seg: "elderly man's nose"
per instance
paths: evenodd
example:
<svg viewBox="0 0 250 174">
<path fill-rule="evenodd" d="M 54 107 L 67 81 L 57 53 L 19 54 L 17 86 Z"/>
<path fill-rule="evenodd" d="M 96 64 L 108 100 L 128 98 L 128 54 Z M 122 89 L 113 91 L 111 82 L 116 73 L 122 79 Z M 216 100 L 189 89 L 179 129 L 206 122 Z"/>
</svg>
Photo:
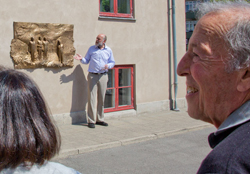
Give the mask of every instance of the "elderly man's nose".
<svg viewBox="0 0 250 174">
<path fill-rule="evenodd" d="M 187 55 L 187 52 L 182 58 L 179 63 L 177 67 L 177 74 L 180 76 L 185 76 L 189 74 L 190 68 L 190 61 Z"/>
</svg>

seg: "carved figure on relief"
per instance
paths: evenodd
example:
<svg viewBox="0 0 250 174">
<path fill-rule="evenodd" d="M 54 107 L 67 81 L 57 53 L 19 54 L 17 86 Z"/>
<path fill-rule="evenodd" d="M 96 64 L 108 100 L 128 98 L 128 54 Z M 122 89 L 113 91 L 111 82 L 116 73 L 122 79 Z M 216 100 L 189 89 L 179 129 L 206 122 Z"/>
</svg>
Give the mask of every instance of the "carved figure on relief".
<svg viewBox="0 0 250 174">
<path fill-rule="evenodd" d="M 41 60 L 43 60 L 42 55 L 43 48 L 43 44 L 41 38 L 42 37 L 39 37 L 37 43 L 38 59 Z"/>
<path fill-rule="evenodd" d="M 34 38 L 35 37 L 31 37 L 31 39 L 29 43 L 29 48 L 28 46 L 29 50 L 28 50 L 30 53 L 31 57 L 31 61 L 34 62 L 35 60 L 36 45 Z"/>
<path fill-rule="evenodd" d="M 46 59 L 48 58 L 48 45 L 49 43 L 45 37 L 44 36 L 43 43 L 43 58 Z"/>
<path fill-rule="evenodd" d="M 57 42 L 57 50 L 58 58 L 59 62 L 63 64 L 63 54 L 64 56 L 63 52 L 64 46 L 59 39 Z"/>
</svg>

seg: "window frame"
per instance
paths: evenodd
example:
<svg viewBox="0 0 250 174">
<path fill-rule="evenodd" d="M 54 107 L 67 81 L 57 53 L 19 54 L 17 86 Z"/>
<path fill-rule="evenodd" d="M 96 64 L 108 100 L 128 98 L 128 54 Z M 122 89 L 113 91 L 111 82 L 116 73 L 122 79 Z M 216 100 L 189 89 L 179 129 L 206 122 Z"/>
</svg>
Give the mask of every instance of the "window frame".
<svg viewBox="0 0 250 174">
<path fill-rule="evenodd" d="M 136 108 L 134 106 L 134 66 L 132 65 L 115 65 L 113 69 L 114 69 L 114 81 L 115 79 L 114 87 L 107 88 L 106 90 L 113 89 L 115 89 L 115 107 L 109 108 L 104 108 L 104 113 L 117 111 L 124 110 L 132 109 Z M 119 106 L 119 89 L 125 88 L 129 88 L 130 87 L 131 89 L 131 105 Z M 131 75 L 130 73 L 131 78 L 131 82 L 130 86 L 121 86 L 119 88 L 119 69 L 130 69 L 131 71 Z"/>
<path fill-rule="evenodd" d="M 100 4 L 101 4 L 100 1 L 102 0 L 99 0 L 99 16 L 106 17 L 111 17 L 126 18 L 133 18 L 133 0 L 130 0 L 130 13 L 128 14 L 122 13 L 118 13 L 118 4 L 117 0 L 114 0 L 114 12 L 101 12 L 100 9 L 101 9 Z"/>
</svg>

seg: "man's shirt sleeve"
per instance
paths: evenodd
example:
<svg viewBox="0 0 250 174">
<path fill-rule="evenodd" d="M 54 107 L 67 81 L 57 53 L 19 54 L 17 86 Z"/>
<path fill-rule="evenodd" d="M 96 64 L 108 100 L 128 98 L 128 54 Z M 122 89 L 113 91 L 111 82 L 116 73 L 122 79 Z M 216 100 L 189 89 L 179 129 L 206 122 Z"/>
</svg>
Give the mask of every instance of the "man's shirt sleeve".
<svg viewBox="0 0 250 174">
<path fill-rule="evenodd" d="M 87 52 L 84 58 L 83 56 L 81 60 L 80 59 L 81 63 L 86 64 L 88 64 L 90 60 L 91 56 L 90 54 L 91 52 L 91 47 L 90 47 Z"/>
<path fill-rule="evenodd" d="M 112 50 L 110 48 L 110 56 L 108 60 L 108 64 L 107 64 L 109 69 L 113 68 L 115 64 L 115 60 L 114 59 Z"/>
</svg>

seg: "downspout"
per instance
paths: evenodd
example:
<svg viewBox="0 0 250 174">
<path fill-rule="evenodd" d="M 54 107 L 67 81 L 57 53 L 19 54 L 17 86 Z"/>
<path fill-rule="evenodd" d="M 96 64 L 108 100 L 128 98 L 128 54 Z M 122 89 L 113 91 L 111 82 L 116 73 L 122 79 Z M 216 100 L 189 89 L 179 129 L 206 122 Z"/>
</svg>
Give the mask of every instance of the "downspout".
<svg viewBox="0 0 250 174">
<path fill-rule="evenodd" d="M 178 86 L 177 71 L 177 54 L 176 37 L 176 27 L 175 10 L 175 0 L 172 0 L 172 19 L 173 35 L 173 42 L 174 54 L 173 52 L 174 60 L 174 95 L 175 93 L 174 109 L 175 111 L 179 111 L 179 108 L 177 106 L 177 99 L 176 101 L 177 95 Z"/>
<path fill-rule="evenodd" d="M 173 110 L 173 105 L 172 90 L 172 62 L 171 64 L 172 56 L 172 40 L 171 33 L 172 35 L 171 24 L 171 0 L 168 0 L 168 42 L 169 50 L 168 48 L 169 54 L 169 94 L 170 106 L 170 110 Z"/>
</svg>

